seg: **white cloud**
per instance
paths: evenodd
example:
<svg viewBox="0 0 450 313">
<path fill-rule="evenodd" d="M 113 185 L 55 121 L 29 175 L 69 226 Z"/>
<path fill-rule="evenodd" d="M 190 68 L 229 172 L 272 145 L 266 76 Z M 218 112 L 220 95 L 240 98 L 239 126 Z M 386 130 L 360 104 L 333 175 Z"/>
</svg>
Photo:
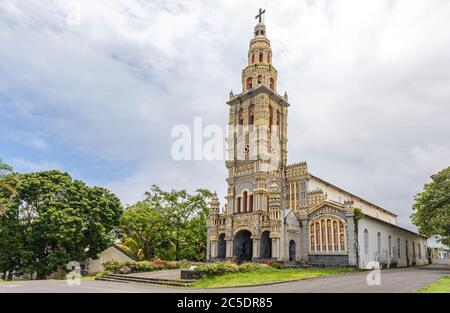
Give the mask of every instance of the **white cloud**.
<svg viewBox="0 0 450 313">
<path fill-rule="evenodd" d="M 64 166 L 58 162 L 54 162 L 45 160 L 37 162 L 30 161 L 22 158 L 13 158 L 11 164 L 15 170 L 19 170 L 22 172 L 35 172 L 40 171 L 51 170 L 55 169 L 64 171 Z"/>
<path fill-rule="evenodd" d="M 255 13 L 260 6 L 267 8 L 266 23 L 274 54 L 273 62 L 279 71 L 279 93 L 288 90 L 290 102 L 288 148 L 290 161 L 307 160 L 312 172 L 400 214 L 402 226 L 410 226 L 408 219 L 413 197 L 433 171 L 448 165 L 450 122 L 450 45 L 450 3 L 439 1 L 404 0 L 350 1 L 150 1 L 125 0 L 75 1 L 80 6 L 80 26 L 66 24 L 70 8 L 67 1 L 1 2 L 0 8 L 0 105 L 6 121 L 19 121 L 9 128 L 37 132 L 42 139 L 51 138 L 85 154 L 111 162 L 132 163 L 133 172 L 108 184 L 126 203 L 138 199 L 151 184 L 189 188 L 206 187 L 225 193 L 225 168 L 223 162 L 176 162 L 170 159 L 171 129 L 177 123 L 192 124 L 193 116 L 202 116 L 205 123 L 226 124 L 228 108 L 225 103 L 229 90 L 240 91 L 240 71 L 245 66 L 248 44 L 252 35 Z M 45 151 L 44 141 L 30 144 Z"/>
</svg>

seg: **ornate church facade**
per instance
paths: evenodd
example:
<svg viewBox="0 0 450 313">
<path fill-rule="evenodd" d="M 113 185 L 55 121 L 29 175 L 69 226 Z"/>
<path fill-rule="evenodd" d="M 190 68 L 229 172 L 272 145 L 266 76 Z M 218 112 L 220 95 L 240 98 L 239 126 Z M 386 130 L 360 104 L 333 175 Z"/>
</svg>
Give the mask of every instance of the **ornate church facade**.
<svg viewBox="0 0 450 313">
<path fill-rule="evenodd" d="M 211 203 L 211 213 L 208 219 L 207 260 L 212 261 L 231 259 L 239 261 L 272 259 L 282 262 L 292 262 L 324 266 L 351 266 L 363 268 L 372 267 L 372 260 L 384 266 L 410 266 L 426 264 L 426 238 L 396 225 L 396 215 L 332 184 L 310 173 L 306 162 L 287 165 L 288 117 L 289 103 L 287 93 L 282 96 L 277 92 L 278 73 L 272 62 L 272 50 L 260 12 L 259 21 L 255 27 L 248 51 L 248 65 L 242 70 L 242 93 L 236 94 L 230 93 L 229 106 L 228 156 L 226 167 L 228 171 L 226 203 L 222 211 L 217 196 Z"/>
</svg>

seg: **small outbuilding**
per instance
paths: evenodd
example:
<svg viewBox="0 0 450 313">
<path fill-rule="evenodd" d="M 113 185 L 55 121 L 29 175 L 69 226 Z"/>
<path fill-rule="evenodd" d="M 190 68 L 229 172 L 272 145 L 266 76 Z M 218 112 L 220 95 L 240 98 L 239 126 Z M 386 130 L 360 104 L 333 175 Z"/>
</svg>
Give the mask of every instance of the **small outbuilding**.
<svg viewBox="0 0 450 313">
<path fill-rule="evenodd" d="M 102 252 L 98 255 L 98 259 L 94 259 L 90 258 L 85 260 L 84 268 L 87 274 L 90 275 L 98 273 L 104 271 L 103 263 L 110 261 L 117 261 L 124 262 L 128 261 L 133 262 L 137 260 L 134 257 L 121 248 L 115 244 L 114 244 Z"/>
</svg>

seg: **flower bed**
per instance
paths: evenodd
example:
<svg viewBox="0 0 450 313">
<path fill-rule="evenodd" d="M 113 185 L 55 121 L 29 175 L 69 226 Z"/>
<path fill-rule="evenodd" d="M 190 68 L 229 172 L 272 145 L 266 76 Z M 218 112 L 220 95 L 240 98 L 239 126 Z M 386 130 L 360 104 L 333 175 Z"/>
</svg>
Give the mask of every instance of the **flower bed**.
<svg viewBox="0 0 450 313">
<path fill-rule="evenodd" d="M 178 269 L 188 268 L 192 265 L 195 265 L 195 263 L 184 260 L 180 261 L 169 261 L 157 259 L 155 260 L 149 261 L 129 262 L 109 261 L 103 264 L 105 272 L 108 272 L 118 274 L 125 274 L 141 272 L 157 271 L 161 270 Z"/>
<path fill-rule="evenodd" d="M 263 271 L 272 268 L 281 268 L 282 263 L 270 261 L 266 261 L 263 263 L 254 263 L 248 262 L 240 264 L 239 265 L 231 261 L 210 263 L 204 263 L 192 262 L 184 260 L 180 261 L 169 261 L 157 259 L 150 261 L 129 262 L 109 261 L 103 264 L 105 273 L 124 274 L 154 271 L 176 269 L 187 269 L 194 265 L 193 272 L 198 276 L 216 276 L 231 273 L 242 273 L 259 271 Z"/>
</svg>

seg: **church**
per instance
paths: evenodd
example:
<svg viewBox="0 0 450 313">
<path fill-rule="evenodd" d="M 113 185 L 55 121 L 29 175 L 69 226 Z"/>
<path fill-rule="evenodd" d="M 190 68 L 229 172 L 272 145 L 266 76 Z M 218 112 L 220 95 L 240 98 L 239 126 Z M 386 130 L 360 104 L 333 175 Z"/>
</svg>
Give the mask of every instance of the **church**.
<svg viewBox="0 0 450 313">
<path fill-rule="evenodd" d="M 260 10 L 249 47 L 247 65 L 242 72 L 242 93 L 229 95 L 228 132 L 227 136 L 228 154 L 226 165 L 228 176 L 226 180 L 228 185 L 224 208 L 220 210 L 220 203 L 216 195 L 211 202 L 211 211 L 207 221 L 207 261 L 234 260 L 238 262 L 272 260 L 282 262 L 318 266 L 334 266 L 372 268 L 375 261 L 383 267 L 397 267 L 427 265 L 427 239 L 397 225 L 396 214 L 359 197 L 311 173 L 306 162 L 287 164 L 288 118 L 289 104 L 287 93 L 279 95 L 277 83 L 278 72 L 272 63 L 272 51 L 262 16 L 265 11 Z"/>
</svg>

